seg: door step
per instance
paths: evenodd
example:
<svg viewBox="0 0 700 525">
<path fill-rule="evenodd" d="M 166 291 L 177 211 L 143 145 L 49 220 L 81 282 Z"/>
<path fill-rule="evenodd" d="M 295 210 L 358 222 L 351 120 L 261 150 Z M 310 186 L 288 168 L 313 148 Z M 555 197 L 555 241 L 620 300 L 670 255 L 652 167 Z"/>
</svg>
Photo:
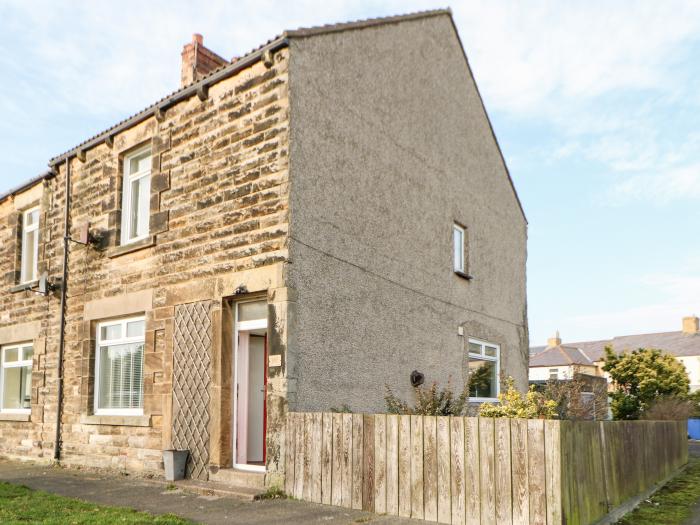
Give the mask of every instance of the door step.
<svg viewBox="0 0 700 525">
<path fill-rule="evenodd" d="M 218 483 L 240 487 L 244 487 L 264 492 L 266 488 L 265 481 L 265 472 L 252 472 L 233 469 L 220 469 L 215 473 L 211 472 L 209 476 L 210 481 Z"/>
<path fill-rule="evenodd" d="M 264 491 L 259 489 L 243 486 L 239 486 L 212 481 L 203 481 L 187 479 L 178 481 L 172 483 L 175 487 L 189 493 L 193 493 L 205 496 L 234 497 L 233 498 L 249 501 L 252 501 L 258 498 Z"/>
</svg>

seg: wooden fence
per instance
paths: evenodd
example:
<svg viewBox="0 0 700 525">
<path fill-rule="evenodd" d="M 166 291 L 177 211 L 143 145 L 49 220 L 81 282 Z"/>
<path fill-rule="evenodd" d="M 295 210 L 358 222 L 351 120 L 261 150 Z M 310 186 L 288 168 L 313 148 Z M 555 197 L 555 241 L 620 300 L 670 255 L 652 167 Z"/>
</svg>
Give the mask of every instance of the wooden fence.
<svg viewBox="0 0 700 525">
<path fill-rule="evenodd" d="M 605 516 L 612 508 L 649 489 L 687 462 L 686 426 L 680 422 L 568 422 L 537 420 L 323 413 L 289 413 L 287 421 L 285 444 L 285 491 L 292 496 L 309 501 L 443 523 L 468 524 L 590 524 Z"/>
</svg>

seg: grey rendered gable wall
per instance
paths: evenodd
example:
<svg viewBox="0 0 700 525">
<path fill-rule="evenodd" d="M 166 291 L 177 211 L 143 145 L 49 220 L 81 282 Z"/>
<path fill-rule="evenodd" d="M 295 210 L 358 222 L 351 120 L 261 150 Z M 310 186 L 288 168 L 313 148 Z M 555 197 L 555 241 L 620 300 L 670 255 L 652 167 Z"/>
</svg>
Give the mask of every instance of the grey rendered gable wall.
<svg viewBox="0 0 700 525">
<path fill-rule="evenodd" d="M 290 182 L 291 187 L 288 283 L 297 293 L 296 309 L 290 331 L 290 378 L 296 378 L 296 393 L 289 389 L 291 410 L 323 410 L 346 403 L 354 410 L 382 411 L 385 384 L 407 399 L 412 394 L 408 376 L 414 368 L 425 373 L 427 382 L 451 380 L 460 389 L 466 372 L 465 338 L 458 335 L 458 326 L 464 326 L 465 334 L 502 344 L 502 370 L 524 388 L 527 380 L 527 332 L 525 290 L 526 226 L 449 16 L 442 15 L 361 29 L 290 40 Z M 470 283 L 451 272 L 451 228 L 454 220 L 468 227 Z"/>
</svg>

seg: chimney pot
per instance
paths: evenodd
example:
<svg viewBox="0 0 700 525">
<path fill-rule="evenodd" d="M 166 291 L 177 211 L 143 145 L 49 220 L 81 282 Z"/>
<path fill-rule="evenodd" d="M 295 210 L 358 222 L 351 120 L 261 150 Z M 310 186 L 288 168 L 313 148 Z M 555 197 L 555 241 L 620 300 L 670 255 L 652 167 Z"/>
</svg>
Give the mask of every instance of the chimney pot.
<svg viewBox="0 0 700 525">
<path fill-rule="evenodd" d="M 700 320 L 697 316 L 693 315 L 694 316 L 684 317 L 682 321 L 682 332 L 685 334 L 692 335 L 700 333 Z"/>
<path fill-rule="evenodd" d="M 194 33 L 192 36 L 192 43 L 196 43 L 200 45 L 203 45 L 203 37 L 202 35 L 198 33 Z"/>
<path fill-rule="evenodd" d="M 560 346 L 562 342 L 559 331 L 557 329 L 555 336 L 551 338 L 548 339 L 548 343 L 547 346 L 549 347 L 553 347 Z"/>
</svg>

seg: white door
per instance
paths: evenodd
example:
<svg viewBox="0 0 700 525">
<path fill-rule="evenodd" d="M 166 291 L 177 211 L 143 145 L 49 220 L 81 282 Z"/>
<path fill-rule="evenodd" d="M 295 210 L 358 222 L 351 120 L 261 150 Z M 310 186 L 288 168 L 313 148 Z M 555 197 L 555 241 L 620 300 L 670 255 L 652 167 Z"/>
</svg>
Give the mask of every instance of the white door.
<svg viewBox="0 0 700 525">
<path fill-rule="evenodd" d="M 234 363 L 235 378 L 233 431 L 235 467 L 247 470 L 265 470 L 266 375 L 267 311 L 267 305 L 264 301 L 238 302 L 236 309 Z"/>
<path fill-rule="evenodd" d="M 247 463 L 262 463 L 264 459 L 263 447 L 264 443 L 265 397 L 265 337 L 252 335 L 249 341 L 248 370 L 248 400 L 247 449 Z"/>
</svg>

